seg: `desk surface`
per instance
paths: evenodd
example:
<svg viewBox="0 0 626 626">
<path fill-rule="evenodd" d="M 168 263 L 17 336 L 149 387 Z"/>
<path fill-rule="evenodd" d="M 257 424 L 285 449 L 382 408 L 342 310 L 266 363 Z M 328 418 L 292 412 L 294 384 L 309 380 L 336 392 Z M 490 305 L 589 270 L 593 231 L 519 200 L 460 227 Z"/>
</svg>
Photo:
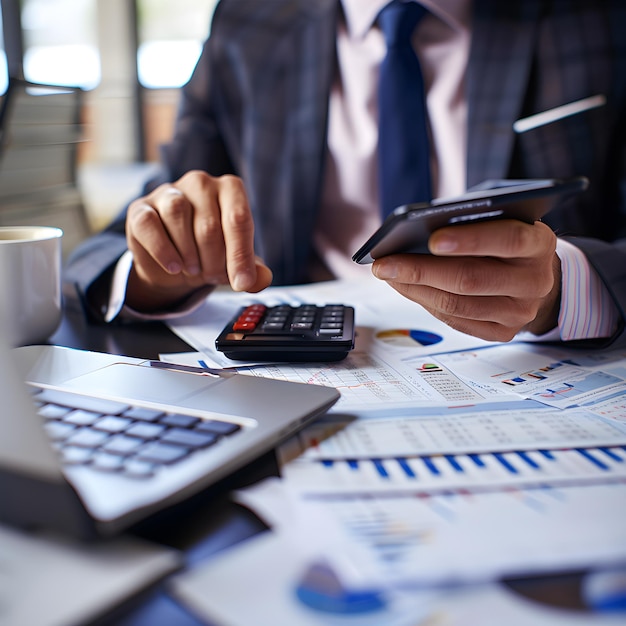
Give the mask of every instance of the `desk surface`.
<svg viewBox="0 0 626 626">
<path fill-rule="evenodd" d="M 188 344 L 173 333 L 162 322 L 150 322 L 131 324 L 109 325 L 88 323 L 81 313 L 74 311 L 65 311 L 60 326 L 54 335 L 49 339 L 49 343 L 69 347 L 149 359 L 157 359 L 159 353 L 172 353 L 192 350 Z"/>
<path fill-rule="evenodd" d="M 171 511 L 166 512 L 134 529 L 134 533 L 147 539 L 184 551 L 187 564 L 192 564 L 205 560 L 220 551 L 266 529 L 265 525 L 249 511 L 232 503 L 227 495 L 231 490 L 278 473 L 274 454 L 270 452 L 225 481 Z M 114 326 L 91 325 L 77 312 L 66 312 L 60 327 L 50 340 L 52 344 L 150 359 L 158 358 L 158 354 L 190 351 L 190 347 L 161 323 L 145 323 Z M 156 587 L 130 605 L 121 608 L 101 623 L 104 626 L 172 625 L 181 626 L 200 626 L 200 622 L 167 596 L 162 587 Z M 531 599 L 554 606 L 583 609 L 580 593 L 581 574 L 573 572 L 557 576 L 550 576 L 503 581 L 513 590 Z"/>
</svg>

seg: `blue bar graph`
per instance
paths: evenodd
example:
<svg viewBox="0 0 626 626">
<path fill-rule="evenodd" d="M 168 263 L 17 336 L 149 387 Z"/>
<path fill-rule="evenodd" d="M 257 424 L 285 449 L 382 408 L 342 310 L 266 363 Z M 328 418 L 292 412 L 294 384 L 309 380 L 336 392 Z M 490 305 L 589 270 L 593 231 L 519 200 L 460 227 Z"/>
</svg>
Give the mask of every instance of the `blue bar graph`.
<svg viewBox="0 0 626 626">
<path fill-rule="evenodd" d="M 385 478 L 389 478 L 389 474 L 385 468 L 381 460 L 379 459 L 372 459 L 372 461 L 377 471 L 380 475 L 381 477 Z"/>
<path fill-rule="evenodd" d="M 485 463 L 484 462 L 481 458 L 479 454 L 468 454 L 469 458 L 479 467 L 485 467 Z"/>
<path fill-rule="evenodd" d="M 433 462 L 430 457 L 421 457 L 423 462 L 431 473 L 435 475 L 440 475 L 440 471 Z"/>
<path fill-rule="evenodd" d="M 395 489 L 404 492 L 444 492 L 477 488 L 499 489 L 513 487 L 576 485 L 603 482 L 626 482 L 626 450 L 621 446 L 604 446 L 595 448 L 578 448 L 547 450 L 512 450 L 493 453 L 456 454 L 365 458 L 338 460 L 325 459 L 313 464 L 308 463 L 298 466 L 308 468 L 308 487 L 310 491 L 323 493 L 338 492 L 393 493 Z M 315 473 L 314 467 L 321 468 Z"/>
<path fill-rule="evenodd" d="M 518 451 L 516 454 L 530 466 L 537 470 L 541 469 L 540 465 L 535 461 L 529 457 L 527 453 L 523 451 Z"/>
<path fill-rule="evenodd" d="M 493 456 L 510 472 L 514 474 L 518 473 L 517 467 L 516 469 L 508 460 L 504 458 L 502 454 L 498 453 L 494 453 Z"/>
<path fill-rule="evenodd" d="M 539 450 L 538 452 L 540 453 L 546 458 L 553 461 L 555 458 L 551 451 L 547 450 Z"/>
<path fill-rule="evenodd" d="M 454 456 L 450 455 L 446 455 L 445 457 L 446 459 L 450 464 L 456 472 L 464 472 L 464 470 L 463 469 Z"/>
<path fill-rule="evenodd" d="M 396 460 L 402 469 L 409 478 L 416 478 L 417 476 L 413 469 L 411 468 L 406 459 L 401 458 L 397 458 Z"/>
<path fill-rule="evenodd" d="M 606 471 L 610 468 L 604 463 L 595 457 L 590 451 L 583 449 L 576 449 L 581 455 L 601 469 Z"/>
<path fill-rule="evenodd" d="M 620 463 L 624 462 L 624 460 L 614 452 L 606 447 L 601 447 L 603 448 L 598 448 L 611 459 Z"/>
</svg>

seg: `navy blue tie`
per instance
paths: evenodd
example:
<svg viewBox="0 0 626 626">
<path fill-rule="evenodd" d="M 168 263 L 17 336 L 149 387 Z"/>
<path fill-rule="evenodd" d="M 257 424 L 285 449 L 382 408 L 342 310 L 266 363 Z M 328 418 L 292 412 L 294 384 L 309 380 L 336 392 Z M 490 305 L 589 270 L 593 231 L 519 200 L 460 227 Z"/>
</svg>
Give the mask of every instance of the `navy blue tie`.
<svg viewBox="0 0 626 626">
<path fill-rule="evenodd" d="M 383 219 L 398 206 L 409 203 L 431 200 L 431 186 L 429 160 L 429 145 L 426 120 L 426 109 L 423 79 L 419 63 L 411 42 L 412 35 L 418 22 L 427 12 L 425 8 L 415 2 L 401 2 L 395 0 L 382 9 L 378 17 L 378 23 L 383 33 L 387 46 L 387 54 L 381 66 L 378 100 L 379 110 L 379 145 L 378 150 L 381 211 Z"/>
</svg>

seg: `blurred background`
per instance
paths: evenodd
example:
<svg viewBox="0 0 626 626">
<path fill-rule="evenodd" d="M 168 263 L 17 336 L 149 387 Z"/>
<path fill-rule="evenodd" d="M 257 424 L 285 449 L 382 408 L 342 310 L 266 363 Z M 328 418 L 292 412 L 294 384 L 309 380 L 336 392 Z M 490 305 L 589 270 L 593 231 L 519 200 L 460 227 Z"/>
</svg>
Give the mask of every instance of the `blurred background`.
<svg viewBox="0 0 626 626">
<path fill-rule="evenodd" d="M 61 226 L 66 232 L 65 252 L 90 233 L 101 228 L 141 189 L 141 185 L 155 166 L 160 145 L 169 139 L 178 103 L 178 90 L 189 78 L 207 35 L 216 0 L 0 0 L 2 26 L 0 44 L 0 224 L 33 223 Z"/>
</svg>

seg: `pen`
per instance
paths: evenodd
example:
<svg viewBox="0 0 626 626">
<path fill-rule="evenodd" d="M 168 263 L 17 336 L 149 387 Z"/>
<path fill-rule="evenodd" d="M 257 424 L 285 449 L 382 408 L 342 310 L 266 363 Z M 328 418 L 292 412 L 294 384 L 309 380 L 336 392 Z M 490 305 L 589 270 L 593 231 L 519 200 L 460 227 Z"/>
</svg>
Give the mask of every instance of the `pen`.
<svg viewBox="0 0 626 626">
<path fill-rule="evenodd" d="M 514 131 L 519 134 L 533 129 L 559 120 L 569 116 L 602 106 L 606 104 L 606 97 L 600 94 L 557 107 L 516 121 L 513 125 Z"/>
<path fill-rule="evenodd" d="M 202 375 L 215 376 L 225 376 L 233 373 L 224 370 L 205 366 L 200 367 L 166 362 L 165 361 L 151 360 L 148 366 L 162 369 L 166 369 Z"/>
</svg>

